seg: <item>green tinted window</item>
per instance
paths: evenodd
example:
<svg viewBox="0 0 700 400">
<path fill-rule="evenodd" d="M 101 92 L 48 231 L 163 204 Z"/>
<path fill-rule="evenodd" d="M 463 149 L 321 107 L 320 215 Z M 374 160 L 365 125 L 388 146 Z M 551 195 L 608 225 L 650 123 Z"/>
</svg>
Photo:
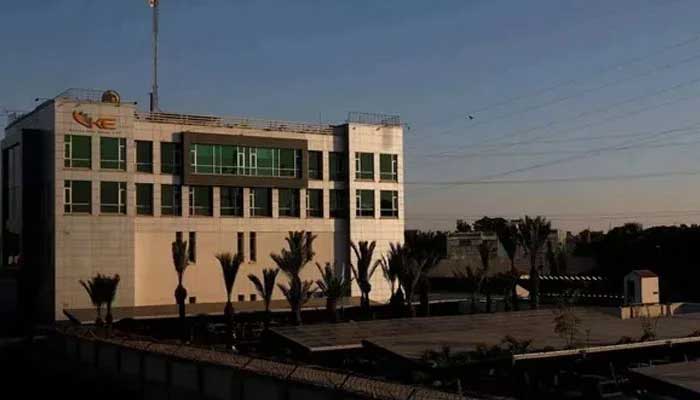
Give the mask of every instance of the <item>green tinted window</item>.
<svg viewBox="0 0 700 400">
<path fill-rule="evenodd" d="M 212 203 L 212 188 L 203 186 L 191 186 L 189 199 L 190 201 L 190 215 L 195 216 L 213 216 Z"/>
<path fill-rule="evenodd" d="M 346 190 L 331 189 L 329 193 L 329 213 L 331 218 L 347 218 L 348 214 L 348 199 Z"/>
<path fill-rule="evenodd" d="M 380 179 L 384 181 L 394 181 L 394 182 L 398 180 L 398 168 L 397 155 L 391 154 L 380 154 Z"/>
<path fill-rule="evenodd" d="M 100 182 L 100 209 L 102 213 L 126 214 L 126 182 Z"/>
<path fill-rule="evenodd" d="M 67 213 L 91 213 L 92 208 L 91 205 L 91 181 L 64 181 L 64 211 Z"/>
<path fill-rule="evenodd" d="M 151 173 L 153 170 L 153 147 L 151 141 L 136 141 L 136 170 L 139 172 L 144 172 Z"/>
<path fill-rule="evenodd" d="M 161 185 L 161 214 L 164 215 L 180 216 L 182 213 L 181 206 L 181 187 L 177 185 L 167 185 L 163 184 L 165 185 Z"/>
<path fill-rule="evenodd" d="M 299 189 L 279 189 L 278 193 L 279 209 L 279 215 L 289 217 L 299 217 Z"/>
<path fill-rule="evenodd" d="M 356 190 L 356 216 L 361 217 L 374 217 L 374 191 L 370 190 Z"/>
<path fill-rule="evenodd" d="M 329 174 L 330 180 L 337 181 L 345 181 L 347 178 L 347 156 L 345 153 L 337 152 L 330 152 L 329 155 Z"/>
<path fill-rule="evenodd" d="M 181 160 L 182 157 L 181 152 L 181 148 L 179 143 L 165 142 L 161 142 L 161 173 L 170 174 L 180 174 Z"/>
<path fill-rule="evenodd" d="M 126 170 L 126 138 L 116 138 L 100 137 L 100 168 L 105 169 L 111 169 Z"/>
<path fill-rule="evenodd" d="M 271 210 L 271 189 L 267 188 L 251 188 L 249 196 L 250 196 L 249 202 L 250 204 L 250 216 L 266 216 L 268 217 L 272 215 Z"/>
<path fill-rule="evenodd" d="M 91 136 L 70 135 L 66 135 L 64 139 L 64 166 L 70 168 L 91 168 Z"/>
<path fill-rule="evenodd" d="M 374 157 L 373 153 L 356 153 L 356 179 L 365 180 L 370 180 L 374 179 Z"/>
<path fill-rule="evenodd" d="M 220 187 L 220 214 L 223 216 L 243 216 L 243 205 L 242 201 L 243 193 L 243 188 L 227 187 Z"/>
<path fill-rule="evenodd" d="M 137 214 L 142 215 L 153 215 L 153 184 L 138 183 L 136 186 L 136 196 Z"/>
<path fill-rule="evenodd" d="M 309 179 L 316 179 L 318 180 L 323 179 L 322 156 L 323 153 L 319 151 L 308 151 L 308 160 L 309 166 L 308 171 Z"/>
<path fill-rule="evenodd" d="M 398 217 L 398 191 L 380 191 L 380 213 L 382 217 Z"/>
<path fill-rule="evenodd" d="M 307 189 L 306 194 L 307 192 L 307 217 L 313 217 L 318 218 L 323 217 L 323 189 Z"/>
<path fill-rule="evenodd" d="M 265 148 L 257 148 L 257 176 L 274 176 L 273 164 L 274 158 L 275 149 Z"/>
</svg>

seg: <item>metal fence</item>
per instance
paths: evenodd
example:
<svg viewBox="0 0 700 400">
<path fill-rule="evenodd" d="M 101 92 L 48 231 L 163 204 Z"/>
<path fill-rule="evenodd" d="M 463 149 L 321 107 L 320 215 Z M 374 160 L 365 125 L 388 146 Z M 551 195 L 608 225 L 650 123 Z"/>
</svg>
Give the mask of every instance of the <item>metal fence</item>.
<svg viewBox="0 0 700 400">
<path fill-rule="evenodd" d="M 396 115 L 391 115 L 375 113 L 355 112 L 349 112 L 347 122 L 350 123 L 355 123 L 375 125 L 400 126 L 401 124 L 400 116 Z"/>
</svg>

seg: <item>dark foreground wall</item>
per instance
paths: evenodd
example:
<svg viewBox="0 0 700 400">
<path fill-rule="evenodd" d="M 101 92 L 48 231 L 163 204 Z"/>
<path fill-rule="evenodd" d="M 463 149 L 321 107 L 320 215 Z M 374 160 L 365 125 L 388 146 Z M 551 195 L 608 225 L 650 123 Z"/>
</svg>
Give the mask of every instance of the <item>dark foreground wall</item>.
<svg viewBox="0 0 700 400">
<path fill-rule="evenodd" d="M 148 399 L 171 398 L 265 400 L 380 399 L 463 399 L 459 396 L 413 386 L 391 383 L 324 369 L 278 362 L 183 346 L 137 341 L 106 340 L 72 333 L 62 333 L 53 338 L 53 348 L 69 360 L 76 361 L 119 379 L 127 379 L 133 384 L 137 385 Z"/>
</svg>

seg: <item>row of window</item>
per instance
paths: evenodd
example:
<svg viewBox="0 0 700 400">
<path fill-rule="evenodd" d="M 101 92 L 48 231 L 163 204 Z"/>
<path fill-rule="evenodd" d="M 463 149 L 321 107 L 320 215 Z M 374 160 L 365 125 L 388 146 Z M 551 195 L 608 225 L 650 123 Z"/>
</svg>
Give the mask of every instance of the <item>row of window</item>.
<svg viewBox="0 0 700 400">
<path fill-rule="evenodd" d="M 88 181 L 66 180 L 64 186 L 64 212 L 71 213 L 92 213 L 92 183 Z M 100 181 L 100 212 L 106 214 L 126 214 L 126 182 L 118 182 Z M 213 191 L 211 186 L 189 186 L 189 216 L 213 216 Z M 220 216 L 243 217 L 243 187 L 220 187 Z M 250 188 L 249 193 L 249 212 L 251 217 L 272 217 L 272 188 Z M 161 214 L 169 216 L 182 216 L 182 199 L 181 186 L 161 184 Z M 278 189 L 278 213 L 280 217 L 300 217 L 300 189 Z M 153 201 L 154 185 L 150 183 L 136 183 L 136 215 L 153 215 L 154 206 Z M 375 217 L 375 190 L 356 190 L 356 217 Z M 334 218 L 347 218 L 347 190 L 329 189 L 329 217 Z M 324 214 L 323 203 L 323 189 L 306 189 L 306 216 L 310 218 L 322 218 Z M 380 217 L 398 217 L 398 191 L 382 191 L 380 193 Z"/>
<path fill-rule="evenodd" d="M 293 149 L 264 148 L 228 145 L 202 144 L 192 144 L 190 150 L 190 163 L 194 173 L 241 176 L 301 177 L 301 151 Z M 65 135 L 64 166 L 70 168 L 92 168 L 92 137 L 81 135 Z M 100 137 L 100 169 L 126 170 L 126 138 Z M 178 174 L 181 168 L 181 148 L 179 143 L 161 142 L 161 173 Z M 136 168 L 138 172 L 153 173 L 153 142 L 136 140 Z M 375 161 L 374 153 L 355 152 L 356 180 L 374 180 L 375 174 L 374 167 Z M 341 152 L 329 152 L 329 179 L 333 181 L 347 181 L 347 155 Z M 380 181 L 398 182 L 398 156 L 394 154 L 379 154 Z M 323 155 L 322 151 L 308 151 L 308 179 L 324 180 Z"/>
</svg>

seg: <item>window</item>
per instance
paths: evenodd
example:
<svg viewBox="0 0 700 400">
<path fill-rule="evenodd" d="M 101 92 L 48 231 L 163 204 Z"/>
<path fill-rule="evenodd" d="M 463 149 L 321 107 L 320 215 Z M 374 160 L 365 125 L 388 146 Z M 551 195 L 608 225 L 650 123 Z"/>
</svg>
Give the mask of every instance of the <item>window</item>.
<svg viewBox="0 0 700 400">
<path fill-rule="evenodd" d="M 244 302 L 245 300 L 245 295 L 243 294 L 239 294 L 237 297 L 239 302 Z"/>
<path fill-rule="evenodd" d="M 356 190 L 356 216 L 361 217 L 374 217 L 374 190 Z"/>
<path fill-rule="evenodd" d="M 250 210 L 250 217 L 260 217 L 262 216 L 269 217 L 272 215 L 271 208 L 271 188 L 251 188 L 249 196 Z"/>
<path fill-rule="evenodd" d="M 347 157 L 345 153 L 339 152 L 330 152 L 329 155 L 329 174 L 330 180 L 335 181 L 343 181 L 347 180 Z"/>
<path fill-rule="evenodd" d="M 279 216 L 292 217 L 299 217 L 299 210 L 300 206 L 299 197 L 300 197 L 298 189 L 279 189 L 278 192 L 279 196 L 278 200 L 279 206 Z"/>
<path fill-rule="evenodd" d="M 242 257 L 245 257 L 244 238 L 244 233 L 242 232 L 238 232 L 237 235 L 237 249 L 238 253 L 240 253 Z"/>
<path fill-rule="evenodd" d="M 153 173 L 153 147 L 151 141 L 136 141 L 136 170 L 140 172 Z"/>
<path fill-rule="evenodd" d="M 398 191 L 380 191 L 380 213 L 382 217 L 391 217 L 398 218 Z"/>
<path fill-rule="evenodd" d="M 323 178 L 323 164 L 322 157 L 323 153 L 319 151 L 308 151 L 308 157 L 309 161 L 308 174 L 309 179 L 322 180 Z"/>
<path fill-rule="evenodd" d="M 243 216 L 243 203 L 242 199 L 243 195 L 243 189 L 234 187 L 220 187 L 220 215 L 225 216 Z"/>
<path fill-rule="evenodd" d="M 355 153 L 356 173 L 356 179 L 365 180 L 374 180 L 374 164 L 373 153 Z"/>
<path fill-rule="evenodd" d="M 179 143 L 167 142 L 161 142 L 161 173 L 168 174 L 179 174 L 181 170 L 181 160 L 182 158 L 181 147 Z"/>
<path fill-rule="evenodd" d="M 74 181 L 66 180 L 64 183 L 64 209 L 65 213 L 91 213 L 92 209 L 91 204 L 91 181 Z"/>
<path fill-rule="evenodd" d="M 249 237 L 249 248 L 250 246 L 249 253 L 249 257 L 250 261 L 254 262 L 256 261 L 257 249 L 256 233 L 254 232 L 250 232 Z"/>
<path fill-rule="evenodd" d="M 182 233 L 181 231 L 177 231 L 176 234 L 176 241 L 178 242 L 182 242 Z"/>
<path fill-rule="evenodd" d="M 329 193 L 329 212 L 331 218 L 347 218 L 348 214 L 348 200 L 347 191 L 343 190 L 331 189 Z"/>
<path fill-rule="evenodd" d="M 398 182 L 398 156 L 394 154 L 380 154 L 380 180 L 387 181 Z"/>
<path fill-rule="evenodd" d="M 196 232 L 189 232 L 188 258 L 190 262 L 196 262 Z"/>
<path fill-rule="evenodd" d="M 153 215 L 153 184 L 141 183 L 136 183 L 136 213 L 139 215 Z"/>
<path fill-rule="evenodd" d="M 204 186 L 190 186 L 189 191 L 189 216 L 213 216 L 212 208 L 212 187 Z"/>
<path fill-rule="evenodd" d="M 306 194 L 306 209 L 307 217 L 322 218 L 323 216 L 323 189 L 307 189 Z"/>
<path fill-rule="evenodd" d="M 181 187 L 178 185 L 172 185 L 163 184 L 161 187 L 161 215 L 182 216 L 182 202 Z"/>
<path fill-rule="evenodd" d="M 230 145 L 208 144 L 192 144 L 189 150 L 189 161 L 194 174 L 217 175 L 283 177 L 301 177 L 301 150 L 294 149 L 265 148 Z"/>
<path fill-rule="evenodd" d="M 64 166 L 68 168 L 91 168 L 91 136 L 66 135 L 64 141 Z"/>
<path fill-rule="evenodd" d="M 126 170 L 126 139 L 123 138 L 100 137 L 100 168 L 105 169 L 109 169 Z"/>
<path fill-rule="evenodd" d="M 101 213 L 126 214 L 126 182 L 100 182 L 100 201 Z"/>
<path fill-rule="evenodd" d="M 256 301 L 257 299 L 257 295 L 255 294 L 251 294 L 249 295 L 250 297 L 250 301 Z"/>
</svg>

